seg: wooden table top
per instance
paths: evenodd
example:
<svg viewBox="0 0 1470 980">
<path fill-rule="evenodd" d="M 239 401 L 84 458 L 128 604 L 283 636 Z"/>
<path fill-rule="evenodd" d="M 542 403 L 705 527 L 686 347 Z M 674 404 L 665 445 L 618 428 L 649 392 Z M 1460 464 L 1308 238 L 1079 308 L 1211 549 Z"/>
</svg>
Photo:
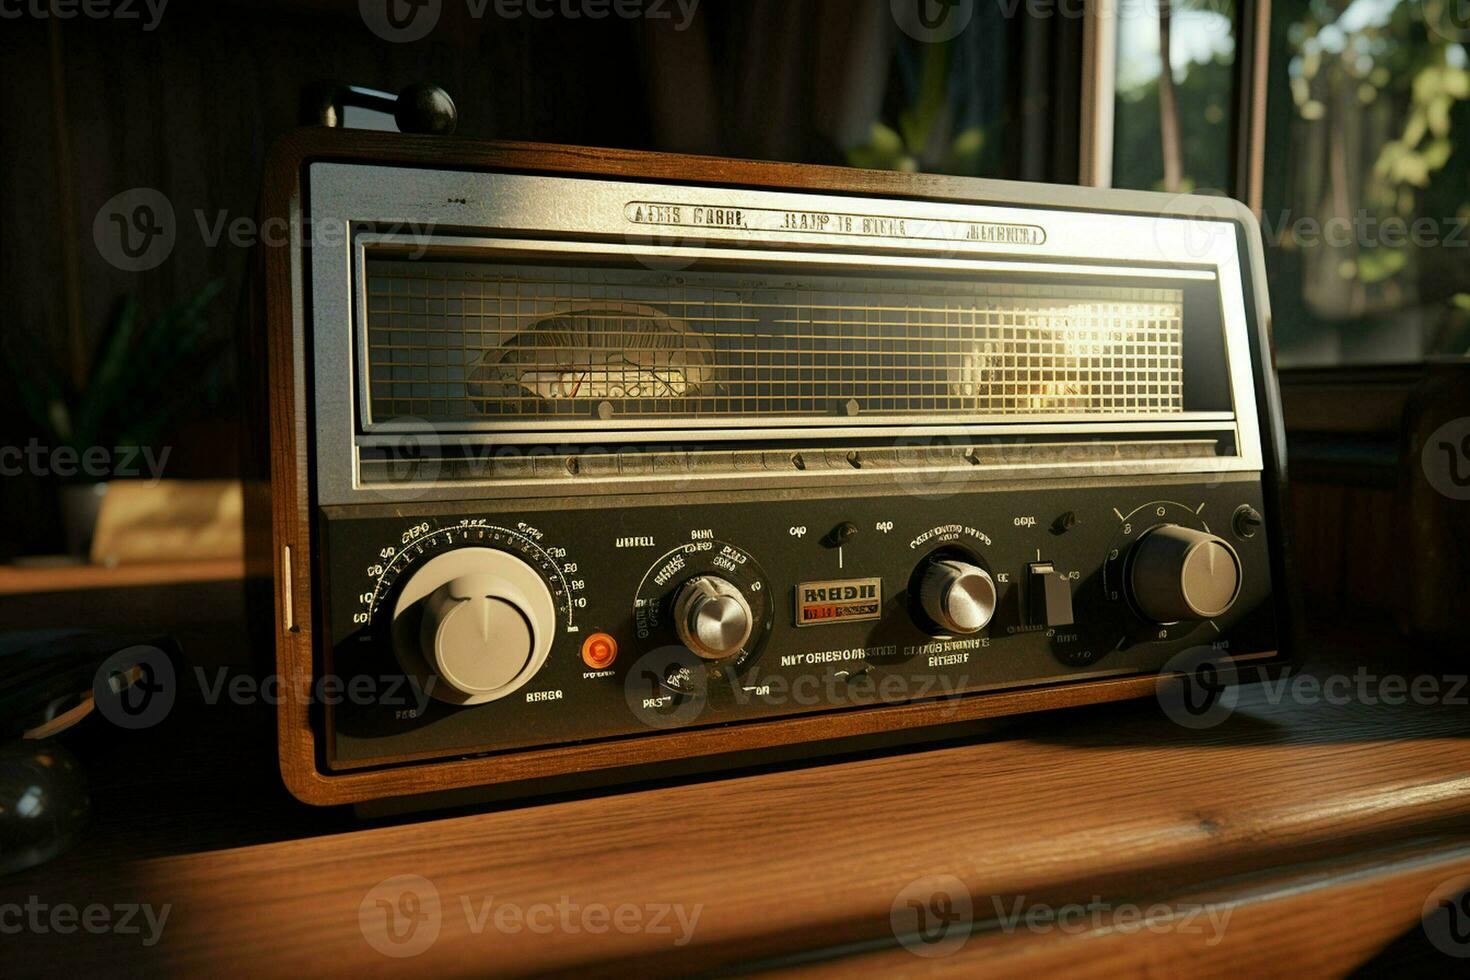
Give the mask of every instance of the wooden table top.
<svg viewBox="0 0 1470 980">
<path fill-rule="evenodd" d="M 1321 632 L 1306 676 L 1345 678 L 1306 700 L 1260 684 L 1243 689 L 1237 709 L 1218 726 L 1193 731 L 1173 723 L 1153 700 L 1028 717 L 987 736 L 926 748 L 432 817 L 360 823 L 348 811 L 307 809 L 287 797 L 274 774 L 269 710 L 197 706 L 134 738 L 94 731 L 74 747 L 94 772 L 95 816 L 87 841 L 52 864 L 0 881 L 0 929 L 9 903 L 169 907 L 157 943 L 141 913 L 139 934 L 61 934 L 48 927 L 0 937 L 0 974 L 313 974 L 475 976 L 499 973 L 589 972 L 637 975 L 760 970 L 1030 975 L 1061 968 L 1078 973 L 1341 973 L 1375 959 L 1447 970 L 1460 964 L 1430 942 L 1420 916 L 1427 900 L 1470 874 L 1470 691 L 1441 681 L 1436 705 L 1379 685 L 1372 675 L 1435 676 L 1398 641 L 1340 626 Z"/>
</svg>

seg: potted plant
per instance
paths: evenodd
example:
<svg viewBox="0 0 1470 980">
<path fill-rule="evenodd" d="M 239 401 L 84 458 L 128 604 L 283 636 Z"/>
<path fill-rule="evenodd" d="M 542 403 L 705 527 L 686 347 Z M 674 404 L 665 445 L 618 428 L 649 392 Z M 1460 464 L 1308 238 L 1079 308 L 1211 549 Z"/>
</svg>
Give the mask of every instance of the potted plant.
<svg viewBox="0 0 1470 980">
<path fill-rule="evenodd" d="M 44 352 L 34 336 L 13 330 L 3 353 L 21 403 L 37 433 L 36 439 L 49 466 L 46 473 L 60 480 L 61 515 L 69 554 L 86 556 L 108 479 L 117 474 L 118 459 L 131 455 L 128 471 L 158 479 L 164 454 L 157 443 L 184 408 L 200 401 L 202 382 L 225 349 L 227 338 L 209 330 L 207 311 L 223 287 L 223 280 L 215 280 L 149 322 L 141 319 L 136 298 L 125 299 L 106 331 L 84 377 L 78 382 Z M 152 462 L 151 470 L 138 467 L 139 458 Z"/>
</svg>

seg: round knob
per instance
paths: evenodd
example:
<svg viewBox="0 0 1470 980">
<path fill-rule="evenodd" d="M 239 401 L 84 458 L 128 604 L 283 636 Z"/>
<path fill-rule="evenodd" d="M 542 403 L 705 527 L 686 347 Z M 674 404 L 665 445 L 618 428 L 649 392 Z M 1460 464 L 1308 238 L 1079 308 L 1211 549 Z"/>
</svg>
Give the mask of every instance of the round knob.
<svg viewBox="0 0 1470 980">
<path fill-rule="evenodd" d="M 457 108 L 449 94 L 439 87 L 427 83 L 417 82 L 407 86 L 399 93 L 394 110 L 395 121 L 401 132 L 437 135 L 449 135 L 455 132 L 458 123 Z"/>
<path fill-rule="evenodd" d="M 749 604 L 738 588 L 729 582 L 716 576 L 700 576 L 686 583 L 677 596 L 674 606 L 675 627 L 680 640 L 695 654 L 706 660 L 719 660 L 739 652 L 749 640 L 753 627 L 753 616 Z"/>
<path fill-rule="evenodd" d="M 997 607 L 997 591 L 993 579 L 984 569 L 965 561 L 946 559 L 934 563 L 924 572 L 920 585 L 920 604 L 930 619 L 947 633 L 970 634 L 982 630 L 992 619 Z"/>
<path fill-rule="evenodd" d="M 1230 609 L 1238 595 L 1241 582 L 1241 567 L 1235 551 L 1221 538 L 1208 533 L 1176 525 L 1164 525 L 1146 532 L 1134 548 L 1129 575 L 1129 588 L 1135 604 L 1145 616 L 1161 624 L 1190 620 L 1205 620 L 1221 615 Z"/>
<path fill-rule="evenodd" d="M 463 705 L 486 703 L 509 695 L 527 683 L 546 661 L 556 626 L 555 603 L 542 577 L 529 565 L 509 553 L 485 548 L 463 548 L 431 559 L 408 580 L 394 609 L 393 636 L 399 659 L 409 671 L 432 674 L 437 680 L 429 692 L 440 700 Z"/>
</svg>

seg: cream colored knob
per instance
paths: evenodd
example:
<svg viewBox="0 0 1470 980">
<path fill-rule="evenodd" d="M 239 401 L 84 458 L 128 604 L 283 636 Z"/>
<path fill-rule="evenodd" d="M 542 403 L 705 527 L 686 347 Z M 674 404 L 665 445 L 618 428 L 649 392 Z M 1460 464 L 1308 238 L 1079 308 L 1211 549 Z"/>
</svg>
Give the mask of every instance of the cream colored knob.
<svg viewBox="0 0 1470 980">
<path fill-rule="evenodd" d="M 484 703 L 508 696 L 526 684 L 545 662 L 555 632 L 555 603 L 544 581 L 532 567 L 511 554 L 487 548 L 463 548 L 439 556 L 424 565 L 407 582 L 395 608 L 393 632 L 396 652 L 406 669 L 435 679 L 429 693 L 443 702 L 467 705 Z"/>
<path fill-rule="evenodd" d="M 681 641 L 695 654 L 707 660 L 717 660 L 737 654 L 748 641 L 753 629 L 753 615 L 748 602 L 736 585 L 716 576 L 700 576 L 685 584 L 676 598 L 674 605 L 675 629 Z"/>
<path fill-rule="evenodd" d="M 981 631 L 994 616 L 997 604 L 997 591 L 993 579 L 983 568 L 961 560 L 942 560 L 936 562 L 925 571 L 920 582 L 920 604 L 930 619 L 947 633 L 972 634 Z"/>
</svg>

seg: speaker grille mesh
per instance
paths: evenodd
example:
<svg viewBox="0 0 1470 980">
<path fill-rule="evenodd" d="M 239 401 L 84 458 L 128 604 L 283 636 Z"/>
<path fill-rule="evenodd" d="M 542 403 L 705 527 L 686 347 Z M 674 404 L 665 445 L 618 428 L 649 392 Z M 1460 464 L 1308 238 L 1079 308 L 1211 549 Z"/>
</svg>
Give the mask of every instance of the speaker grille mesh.
<svg viewBox="0 0 1470 980">
<path fill-rule="evenodd" d="M 367 280 L 367 364 L 371 420 L 536 422 L 560 419 L 593 425 L 648 418 L 728 420 L 732 424 L 768 424 L 780 418 L 952 417 L 1157 414 L 1183 412 L 1182 331 L 1183 292 L 1179 289 L 942 278 L 869 277 L 369 259 Z"/>
</svg>

